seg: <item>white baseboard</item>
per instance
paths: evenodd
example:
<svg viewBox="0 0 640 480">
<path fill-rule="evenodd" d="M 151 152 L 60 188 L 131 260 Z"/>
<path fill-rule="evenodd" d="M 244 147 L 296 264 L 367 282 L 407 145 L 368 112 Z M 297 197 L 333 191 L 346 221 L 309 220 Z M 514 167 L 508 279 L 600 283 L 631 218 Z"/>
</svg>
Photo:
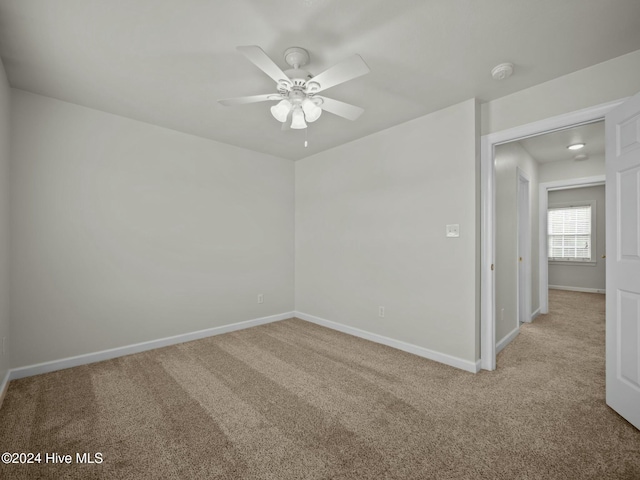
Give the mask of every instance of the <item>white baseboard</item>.
<svg viewBox="0 0 640 480">
<path fill-rule="evenodd" d="M 8 370 L 4 378 L 0 384 L 0 409 L 2 406 L 2 404 L 5 397 L 10 379 L 10 370 Z"/>
<path fill-rule="evenodd" d="M 531 321 L 535 320 L 540 314 L 540 308 L 537 308 L 531 315 Z"/>
<path fill-rule="evenodd" d="M 366 331 L 311 315 L 301 312 L 295 312 L 296 317 L 309 322 L 377 343 L 385 345 L 432 360 L 473 373 L 477 373 L 480 369 L 480 360 L 473 362 L 418 346 Z"/>
<path fill-rule="evenodd" d="M 591 293 L 597 293 L 604 294 L 607 292 L 603 289 L 586 288 L 578 287 L 565 286 L 553 285 L 549 285 L 549 289 L 563 290 L 570 291 L 582 292 Z"/>
<path fill-rule="evenodd" d="M 496 354 L 497 354 L 509 344 L 519 333 L 519 326 L 515 328 L 498 342 L 497 341 L 496 348 Z"/>
<path fill-rule="evenodd" d="M 287 319 L 295 316 L 293 311 L 284 313 L 245 321 L 173 336 L 106 350 L 61 359 L 13 369 L 9 371 L 8 375 L 10 380 L 41 374 L 110 359 L 172 345 L 209 337 Z"/>
</svg>

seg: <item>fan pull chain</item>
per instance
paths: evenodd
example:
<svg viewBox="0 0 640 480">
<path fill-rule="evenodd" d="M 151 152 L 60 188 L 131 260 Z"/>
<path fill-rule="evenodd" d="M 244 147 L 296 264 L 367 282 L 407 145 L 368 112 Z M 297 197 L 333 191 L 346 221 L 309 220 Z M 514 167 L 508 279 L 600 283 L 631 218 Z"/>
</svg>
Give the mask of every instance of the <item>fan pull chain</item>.
<svg viewBox="0 0 640 480">
<path fill-rule="evenodd" d="M 306 128 L 305 131 L 305 136 L 304 147 L 307 148 L 308 146 L 308 128 Z"/>
</svg>

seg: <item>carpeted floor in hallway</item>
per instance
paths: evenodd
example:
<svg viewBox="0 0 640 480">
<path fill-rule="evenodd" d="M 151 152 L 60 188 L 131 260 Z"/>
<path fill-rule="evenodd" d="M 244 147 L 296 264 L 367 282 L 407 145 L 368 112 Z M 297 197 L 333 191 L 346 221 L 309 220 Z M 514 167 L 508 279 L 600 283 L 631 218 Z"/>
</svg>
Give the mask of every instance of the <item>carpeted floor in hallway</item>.
<svg viewBox="0 0 640 480">
<path fill-rule="evenodd" d="M 11 382 L 0 415 L 0 452 L 41 452 L 42 464 L 0 465 L 0 478 L 231 479 L 640 479 L 640 433 L 605 405 L 604 320 L 604 295 L 551 290 L 551 312 L 522 327 L 520 335 L 499 354 L 497 371 L 472 374 L 299 320 L 293 319 L 98 363 Z M 72 454 L 73 464 L 45 464 L 45 453 Z M 76 464 L 75 453 L 103 454 L 101 464 Z"/>
</svg>

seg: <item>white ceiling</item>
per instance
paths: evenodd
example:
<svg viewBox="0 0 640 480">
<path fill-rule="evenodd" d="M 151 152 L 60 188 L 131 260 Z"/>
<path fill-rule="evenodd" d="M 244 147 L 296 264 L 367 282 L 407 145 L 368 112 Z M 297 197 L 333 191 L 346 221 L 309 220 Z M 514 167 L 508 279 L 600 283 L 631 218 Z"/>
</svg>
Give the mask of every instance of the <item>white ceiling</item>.
<svg viewBox="0 0 640 480">
<path fill-rule="evenodd" d="M 25 90 L 204 137 L 295 160 L 362 137 L 472 97 L 488 101 L 577 70 L 640 49 L 640 0 L 392 0 L 0 0 L 0 52 L 12 86 Z M 312 57 L 307 69 L 316 74 L 357 52 L 365 59 L 372 73 L 325 91 L 326 95 L 367 109 L 355 123 L 326 113 L 308 129 L 310 148 L 303 148 L 305 131 L 280 132 L 280 124 L 270 115 L 268 102 L 229 108 L 217 104 L 216 99 L 273 92 L 275 83 L 234 49 L 239 45 L 259 45 L 284 69 L 282 53 L 289 45 L 307 48 Z M 489 74 L 492 67 L 508 60 L 516 65 L 516 74 L 502 83 L 494 81 Z"/>
<path fill-rule="evenodd" d="M 521 140 L 519 142 L 538 163 L 545 163 L 564 160 L 570 160 L 579 154 L 587 154 L 590 158 L 605 157 L 605 130 L 603 121 L 593 123 L 561 130 Z M 585 147 L 577 151 L 568 150 L 567 147 L 577 143 L 584 143 Z"/>
</svg>

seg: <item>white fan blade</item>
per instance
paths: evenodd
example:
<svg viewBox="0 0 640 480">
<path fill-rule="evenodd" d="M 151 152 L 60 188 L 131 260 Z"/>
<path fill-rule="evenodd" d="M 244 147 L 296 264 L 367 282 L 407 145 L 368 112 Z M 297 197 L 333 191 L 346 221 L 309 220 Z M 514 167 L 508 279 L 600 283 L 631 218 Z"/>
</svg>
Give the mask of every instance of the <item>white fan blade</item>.
<svg viewBox="0 0 640 480">
<path fill-rule="evenodd" d="M 237 50 L 244 54 L 248 59 L 270 77 L 277 83 L 281 81 L 290 81 L 284 73 L 271 59 L 260 47 L 255 45 L 253 46 L 238 46 Z"/>
<path fill-rule="evenodd" d="M 239 97 L 226 99 L 218 100 L 219 103 L 226 106 L 233 106 L 268 101 L 275 101 L 279 99 L 277 94 L 266 94 L 250 96 Z"/>
<path fill-rule="evenodd" d="M 359 55 L 355 54 L 347 59 L 333 66 L 311 79 L 310 82 L 316 82 L 321 86 L 315 91 L 319 92 L 363 75 L 369 73 L 370 69 L 364 61 Z"/>
<path fill-rule="evenodd" d="M 326 97 L 315 97 L 317 98 L 321 98 L 323 102 L 319 107 L 323 110 L 344 118 L 354 121 L 364 112 L 363 108 L 359 107 Z"/>
</svg>

